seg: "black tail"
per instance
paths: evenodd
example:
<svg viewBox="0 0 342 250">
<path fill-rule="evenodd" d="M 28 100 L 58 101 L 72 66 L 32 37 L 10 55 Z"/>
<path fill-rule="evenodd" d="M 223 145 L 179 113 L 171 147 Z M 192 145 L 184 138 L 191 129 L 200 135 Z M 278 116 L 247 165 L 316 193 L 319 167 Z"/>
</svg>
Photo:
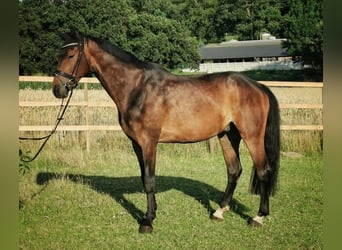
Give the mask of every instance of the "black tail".
<svg viewBox="0 0 342 250">
<path fill-rule="evenodd" d="M 267 160 L 267 170 L 268 180 L 267 191 L 270 195 L 274 195 L 276 190 L 277 184 L 279 166 L 280 150 L 280 118 L 278 101 L 274 95 L 267 86 L 262 85 L 263 89 L 269 98 L 270 107 L 267 120 L 265 136 L 264 141 Z M 255 194 L 259 194 L 259 181 L 257 176 L 255 168 L 252 172 L 250 187 L 250 191 Z"/>
</svg>

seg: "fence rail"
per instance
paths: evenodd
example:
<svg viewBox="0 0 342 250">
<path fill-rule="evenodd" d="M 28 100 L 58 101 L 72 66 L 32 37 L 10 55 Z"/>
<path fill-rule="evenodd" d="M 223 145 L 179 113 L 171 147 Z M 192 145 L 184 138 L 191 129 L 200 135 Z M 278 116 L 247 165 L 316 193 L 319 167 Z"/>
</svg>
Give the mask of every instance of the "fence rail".
<svg viewBox="0 0 342 250">
<path fill-rule="evenodd" d="M 300 82 L 274 81 L 259 81 L 267 86 L 272 87 L 313 87 L 322 88 L 323 86 L 323 82 Z M 19 76 L 19 82 L 44 82 L 48 83 L 53 81 L 53 77 L 47 76 Z M 95 84 L 100 83 L 98 79 L 93 77 L 84 77 L 78 82 L 81 83 L 86 84 L 90 83 Z"/>
<path fill-rule="evenodd" d="M 88 101 L 88 84 L 100 84 L 98 78 L 86 77 L 79 80 L 84 86 L 84 101 L 74 102 L 70 102 L 69 106 L 78 106 L 87 108 L 90 107 L 115 107 L 114 102 L 100 102 Z M 118 125 L 92 125 L 88 124 L 88 117 L 86 117 L 86 124 L 82 125 L 60 125 L 57 130 L 58 131 L 120 131 L 121 127 Z M 269 87 L 292 88 L 294 87 L 299 88 L 323 88 L 323 82 L 290 82 L 268 81 L 259 81 Z M 284 104 L 280 103 L 280 109 L 323 109 L 323 103 L 312 103 Z M 281 130 L 293 131 L 294 130 L 319 131 L 323 131 L 323 125 L 281 125 Z M 48 101 L 50 102 L 24 101 L 19 101 L 19 107 L 37 107 L 56 106 L 60 106 L 60 102 Z M 19 82 L 44 82 L 48 83 L 52 82 L 53 77 L 39 76 L 19 76 Z M 54 125 L 48 126 L 20 125 L 18 130 L 22 132 L 27 131 L 51 131 Z M 90 150 L 90 144 L 89 133 L 86 133 L 86 139 L 87 149 Z"/>
</svg>

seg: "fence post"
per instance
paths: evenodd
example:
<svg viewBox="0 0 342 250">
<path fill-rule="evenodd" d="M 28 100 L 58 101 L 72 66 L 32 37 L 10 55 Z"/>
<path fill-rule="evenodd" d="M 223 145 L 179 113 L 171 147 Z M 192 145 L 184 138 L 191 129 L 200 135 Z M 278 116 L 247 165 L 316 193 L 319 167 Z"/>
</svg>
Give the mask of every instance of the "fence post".
<svg viewBox="0 0 342 250">
<path fill-rule="evenodd" d="M 88 100 L 89 102 L 88 95 L 88 83 L 86 82 L 84 82 L 84 92 L 85 110 L 85 119 L 86 125 L 88 128 L 89 124 L 89 109 Z M 86 133 L 86 149 L 87 153 L 90 153 L 90 132 L 89 128 L 85 131 Z"/>
</svg>

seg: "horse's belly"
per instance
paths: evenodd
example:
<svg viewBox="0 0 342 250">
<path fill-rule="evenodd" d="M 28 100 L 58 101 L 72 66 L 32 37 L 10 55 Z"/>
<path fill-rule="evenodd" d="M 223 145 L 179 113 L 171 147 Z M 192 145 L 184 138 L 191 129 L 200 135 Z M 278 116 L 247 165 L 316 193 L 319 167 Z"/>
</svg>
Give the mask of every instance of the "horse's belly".
<svg viewBox="0 0 342 250">
<path fill-rule="evenodd" d="M 186 119 L 176 119 L 168 122 L 162 126 L 159 142 L 178 142 L 182 143 L 189 142 L 195 142 L 205 140 L 214 136 L 223 131 L 228 124 L 230 119 L 225 119 L 218 117 L 214 117 L 210 115 L 199 117 L 189 117 Z"/>
</svg>

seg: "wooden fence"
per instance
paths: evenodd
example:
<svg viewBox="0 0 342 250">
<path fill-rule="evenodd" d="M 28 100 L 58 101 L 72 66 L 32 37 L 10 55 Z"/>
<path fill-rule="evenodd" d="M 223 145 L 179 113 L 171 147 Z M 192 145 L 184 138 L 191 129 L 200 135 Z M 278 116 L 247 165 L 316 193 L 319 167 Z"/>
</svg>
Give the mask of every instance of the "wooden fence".
<svg viewBox="0 0 342 250">
<path fill-rule="evenodd" d="M 60 125 L 57 130 L 60 131 L 88 131 L 86 132 L 95 131 L 120 131 L 121 127 L 118 125 L 90 125 L 87 109 L 90 107 L 113 107 L 116 105 L 112 102 L 97 102 L 89 101 L 88 98 L 89 84 L 99 84 L 98 78 L 86 77 L 79 80 L 84 86 L 84 101 L 78 102 L 70 102 L 69 106 L 77 106 L 84 107 L 86 110 L 85 125 Z M 270 87 L 292 88 L 290 87 L 303 88 L 323 88 L 323 82 L 285 82 L 263 81 L 259 81 Z M 323 109 L 323 103 L 313 103 L 285 104 L 279 103 L 280 109 Z M 318 131 L 323 131 L 323 124 L 318 125 L 281 125 L 281 130 L 295 130 Z M 19 107 L 37 107 L 60 106 L 60 102 L 56 101 L 46 102 L 38 102 L 20 101 L 19 99 Z M 19 76 L 19 82 L 52 82 L 53 77 L 29 76 Z M 49 126 L 19 125 L 19 131 L 52 131 L 53 125 Z M 90 149 L 90 133 L 86 133 L 86 146 L 88 152 Z"/>
</svg>

